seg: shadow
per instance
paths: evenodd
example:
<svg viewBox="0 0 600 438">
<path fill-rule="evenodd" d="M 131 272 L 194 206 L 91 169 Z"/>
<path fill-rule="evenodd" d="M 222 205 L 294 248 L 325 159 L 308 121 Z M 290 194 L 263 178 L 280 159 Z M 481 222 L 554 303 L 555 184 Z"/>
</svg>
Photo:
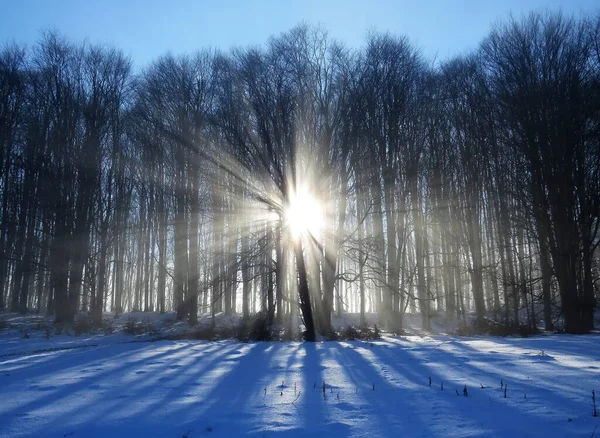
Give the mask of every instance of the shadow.
<svg viewBox="0 0 600 438">
<path fill-rule="evenodd" d="M 183 347 L 165 348 L 163 352 L 155 345 L 118 344 L 118 345 L 92 348 L 87 351 L 79 350 L 68 350 L 55 353 L 52 358 L 48 358 L 41 364 L 35 364 L 31 368 L 24 367 L 12 372 L 4 381 L 3 390 L 15 385 L 15 381 L 22 379 L 28 383 L 19 388 L 31 399 L 28 403 L 19 404 L 15 403 L 15 408 L 0 409 L 0 415 L 10 415 L 17 412 L 25 412 L 34 411 L 51 403 L 60 403 L 62 398 L 69 397 L 74 393 L 92 388 L 93 384 L 125 373 L 129 370 L 134 370 L 151 360 L 155 360 L 175 353 Z"/>
<path fill-rule="evenodd" d="M 37 355 L 0 359 L 0 370 L 10 370 L 7 377 L 0 372 L 0 436 L 21 437 L 54 436 L 71 437 L 142 436 L 153 437 L 310 436 L 564 436 L 589 435 L 596 424 L 590 414 L 591 390 L 597 382 L 597 373 L 586 370 L 584 362 L 574 364 L 563 359 L 577 350 L 579 359 L 598 364 L 598 344 L 591 341 L 580 350 L 566 341 L 553 345 L 530 340 L 526 342 L 489 338 L 416 337 L 412 338 L 387 338 L 376 342 L 260 343 L 172 341 L 138 344 L 117 344 Z M 509 382 L 508 398 L 504 398 L 498 382 Z M 547 356 L 531 357 L 540 345 L 547 352 Z M 461 395 L 464 384 L 468 387 L 468 398 Z"/>
<path fill-rule="evenodd" d="M 422 410 L 421 415 L 429 417 L 436 412 L 444 412 L 445 423 L 453 428 L 461 426 L 474 430 L 483 428 L 491 436 L 574 436 L 576 426 L 567 418 L 579 418 L 584 424 L 588 419 L 587 411 L 591 412 L 591 392 L 594 382 L 585 378 L 578 372 L 571 372 L 560 363 L 550 357 L 522 358 L 498 352 L 502 343 L 497 343 L 495 338 L 485 338 L 489 351 L 480 351 L 467 343 L 473 340 L 449 338 L 436 338 L 424 346 L 419 343 L 409 348 L 401 347 L 394 342 L 383 342 L 371 349 L 373 356 L 370 360 L 381 368 L 380 372 L 394 370 L 389 378 L 400 375 L 420 386 L 419 393 L 413 395 L 415 404 L 426 405 L 429 409 Z M 501 380 L 509 385 L 506 399 L 500 385 Z M 464 385 L 468 387 L 468 397 L 461 396 Z M 428 384 L 428 377 L 432 377 L 432 388 Z M 440 389 L 444 381 L 444 392 Z"/>
</svg>

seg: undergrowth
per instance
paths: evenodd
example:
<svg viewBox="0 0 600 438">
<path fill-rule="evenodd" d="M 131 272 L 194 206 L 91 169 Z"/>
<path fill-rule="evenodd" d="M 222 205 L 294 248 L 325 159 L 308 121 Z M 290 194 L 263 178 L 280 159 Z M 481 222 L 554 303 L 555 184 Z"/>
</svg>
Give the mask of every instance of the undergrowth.
<svg viewBox="0 0 600 438">
<path fill-rule="evenodd" d="M 453 335 L 462 336 L 469 336 L 484 335 L 505 337 L 506 336 L 515 336 L 526 337 L 540 333 L 539 330 L 535 329 L 528 325 L 524 324 L 520 324 L 516 326 L 512 324 L 509 325 L 485 318 L 482 322 L 469 324 L 464 321 L 460 321 L 458 326 L 452 333 Z"/>
<path fill-rule="evenodd" d="M 381 333 L 376 324 L 373 328 L 369 327 L 364 327 L 348 326 L 335 333 L 337 340 L 350 341 L 360 340 L 367 341 L 379 339 L 381 338 Z"/>
<path fill-rule="evenodd" d="M 234 325 L 224 326 L 202 325 L 198 326 L 192 331 L 170 334 L 160 337 L 160 339 L 173 340 L 181 340 L 185 339 L 213 341 L 233 339 L 242 342 L 279 342 L 304 341 L 304 336 L 302 331 L 288 321 L 282 325 L 274 324 L 269 324 L 268 312 L 260 312 Z M 379 328 L 375 325 L 371 327 L 348 326 L 338 331 L 333 331 L 322 339 L 333 341 L 333 340 L 348 341 L 359 340 L 370 341 L 382 338 Z M 129 329 L 133 331 L 134 327 L 130 325 Z"/>
<path fill-rule="evenodd" d="M 141 321 L 137 321 L 135 318 L 129 317 L 124 326 L 123 331 L 128 334 L 135 335 L 140 335 L 147 334 L 152 336 L 156 336 L 160 334 L 157 328 L 153 325 L 149 319 L 145 319 Z"/>
</svg>

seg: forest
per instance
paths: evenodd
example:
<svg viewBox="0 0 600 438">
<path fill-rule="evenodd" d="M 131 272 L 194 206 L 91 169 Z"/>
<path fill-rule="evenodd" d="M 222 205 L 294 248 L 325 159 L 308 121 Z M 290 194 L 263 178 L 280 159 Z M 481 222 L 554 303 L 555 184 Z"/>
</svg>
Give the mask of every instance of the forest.
<svg viewBox="0 0 600 438">
<path fill-rule="evenodd" d="M 301 24 L 259 46 L 229 50 L 203 49 L 183 56 L 168 53 L 138 71 L 120 48 L 69 40 L 56 31 L 44 31 L 36 45 L 5 44 L 0 53 L 0 309 L 54 315 L 56 324 L 70 324 L 81 311 L 100 324 L 104 312 L 175 311 L 179 319 L 196 325 L 200 314 L 263 315 L 269 326 L 303 326 L 306 341 L 333 334 L 331 314 L 356 313 L 366 325 L 365 314 L 377 313 L 382 328 L 400 334 L 406 313 L 419 313 L 425 330 L 437 312 L 484 332 L 493 326 L 515 331 L 557 330 L 577 334 L 593 331 L 600 288 L 600 15 L 580 17 L 542 11 L 497 22 L 474 51 L 446 60 L 427 59 L 407 37 L 370 31 L 361 48 L 349 48 L 318 26 Z"/>
</svg>

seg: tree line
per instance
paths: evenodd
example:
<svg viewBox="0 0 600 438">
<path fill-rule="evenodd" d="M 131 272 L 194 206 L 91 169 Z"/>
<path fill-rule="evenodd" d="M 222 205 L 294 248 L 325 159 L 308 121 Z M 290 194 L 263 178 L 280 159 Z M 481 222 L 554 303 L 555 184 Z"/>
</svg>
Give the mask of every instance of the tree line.
<svg viewBox="0 0 600 438">
<path fill-rule="evenodd" d="M 354 50 L 329 37 L 324 29 L 303 24 L 271 39 L 264 46 L 223 52 L 205 50 L 189 56 L 164 55 L 141 71 L 133 73 L 130 60 L 117 48 L 72 42 L 55 32 L 44 32 L 36 46 L 5 45 L 0 54 L 0 309 L 52 313 L 57 323 L 72 323 L 77 312 L 86 311 L 97 324 L 105 311 L 176 311 L 178 318 L 197 323 L 199 313 L 240 313 L 246 318 L 261 311 L 269 323 L 295 325 L 300 317 L 308 340 L 332 332 L 331 313 L 359 312 L 361 325 L 370 311 L 390 330 L 401 330 L 406 312 L 420 312 L 425 330 L 437 312 L 445 311 L 445 318 L 465 321 L 473 314 L 475 327 L 483 329 L 493 320 L 507 328 L 559 328 L 573 334 L 592 331 L 600 282 L 600 18 L 576 18 L 557 13 L 534 13 L 496 24 L 474 52 L 440 62 L 428 61 L 407 38 L 371 32 L 362 48 Z M 321 205 L 321 230 L 292 237 L 287 209 L 299 193 L 309 194 Z"/>
</svg>

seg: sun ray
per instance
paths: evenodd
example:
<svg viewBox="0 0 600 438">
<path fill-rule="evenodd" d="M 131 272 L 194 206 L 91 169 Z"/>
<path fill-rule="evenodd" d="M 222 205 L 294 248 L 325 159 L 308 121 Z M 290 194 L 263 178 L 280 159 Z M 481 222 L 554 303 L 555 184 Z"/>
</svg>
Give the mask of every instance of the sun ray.
<svg viewBox="0 0 600 438">
<path fill-rule="evenodd" d="M 318 237 L 323 230 L 325 224 L 323 214 L 323 209 L 321 203 L 307 191 L 301 189 L 290 195 L 290 200 L 288 205 L 284 212 L 284 224 L 287 228 L 293 240 L 309 236 Z"/>
</svg>

